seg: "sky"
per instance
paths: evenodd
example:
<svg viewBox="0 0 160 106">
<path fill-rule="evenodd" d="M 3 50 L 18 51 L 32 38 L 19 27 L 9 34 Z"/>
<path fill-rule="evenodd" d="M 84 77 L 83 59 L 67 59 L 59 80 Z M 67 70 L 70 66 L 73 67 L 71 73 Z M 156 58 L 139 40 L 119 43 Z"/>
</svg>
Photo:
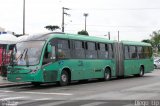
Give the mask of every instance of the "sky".
<svg viewBox="0 0 160 106">
<path fill-rule="evenodd" d="M 26 19 L 25 32 L 26 34 L 45 33 L 49 31 L 44 28 L 47 25 L 57 25 L 61 27 L 62 21 L 62 6 L 71 9 L 64 11 L 71 16 L 65 16 L 65 33 L 76 33 L 79 31 L 84 30 L 85 18 L 83 15 L 84 13 L 88 13 L 87 22 L 86 28 L 90 36 L 94 36 L 107 38 L 106 34 L 107 35 L 109 31 L 112 40 L 118 40 L 118 30 L 119 32 L 120 40 L 139 41 L 146 39 L 150 39 L 150 35 L 154 31 L 160 30 L 160 0 L 26 0 Z M 23 0 L 0 0 L 0 27 L 5 28 L 6 31 L 12 31 L 18 34 L 23 34 Z M 60 29 L 56 31 L 61 31 Z"/>
</svg>

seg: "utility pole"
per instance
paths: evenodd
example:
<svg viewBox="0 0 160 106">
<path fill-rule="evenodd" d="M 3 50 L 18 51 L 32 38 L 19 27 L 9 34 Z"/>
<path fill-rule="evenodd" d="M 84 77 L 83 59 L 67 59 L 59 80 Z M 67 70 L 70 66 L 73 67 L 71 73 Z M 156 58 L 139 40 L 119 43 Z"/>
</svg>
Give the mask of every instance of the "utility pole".
<svg viewBox="0 0 160 106">
<path fill-rule="evenodd" d="M 108 32 L 108 38 L 110 41 L 110 32 Z"/>
<path fill-rule="evenodd" d="M 23 35 L 25 35 L 25 0 L 23 0 Z"/>
<path fill-rule="evenodd" d="M 86 19 L 88 15 L 88 13 L 84 13 L 83 15 L 85 16 L 85 32 L 86 30 Z"/>
<path fill-rule="evenodd" d="M 64 32 L 64 14 L 68 16 L 70 16 L 70 14 L 66 13 L 65 10 L 71 10 L 68 8 L 62 7 L 62 32 Z"/>
<path fill-rule="evenodd" d="M 118 32 L 118 43 L 119 41 L 119 30 Z"/>
</svg>

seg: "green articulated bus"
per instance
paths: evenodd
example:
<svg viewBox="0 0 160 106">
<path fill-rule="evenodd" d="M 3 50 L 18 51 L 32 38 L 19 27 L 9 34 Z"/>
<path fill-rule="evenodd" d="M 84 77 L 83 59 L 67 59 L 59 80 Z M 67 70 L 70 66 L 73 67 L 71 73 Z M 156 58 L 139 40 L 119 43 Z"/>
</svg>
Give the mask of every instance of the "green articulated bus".
<svg viewBox="0 0 160 106">
<path fill-rule="evenodd" d="M 106 80 L 110 80 L 110 78 L 117 77 L 127 76 L 129 75 L 142 76 L 146 73 L 153 71 L 153 62 L 151 45 L 146 43 L 138 42 L 132 42 L 126 41 L 118 42 L 102 38 L 72 34 L 57 32 L 51 33 L 29 37 L 24 41 L 17 43 L 13 51 L 11 58 L 11 62 L 8 67 L 8 71 L 7 76 L 9 81 L 16 82 L 30 82 L 35 85 L 40 85 L 38 84 L 44 83 L 57 82 L 62 86 L 67 85 L 74 80 L 78 80 L 82 81 L 94 78 Z"/>
</svg>

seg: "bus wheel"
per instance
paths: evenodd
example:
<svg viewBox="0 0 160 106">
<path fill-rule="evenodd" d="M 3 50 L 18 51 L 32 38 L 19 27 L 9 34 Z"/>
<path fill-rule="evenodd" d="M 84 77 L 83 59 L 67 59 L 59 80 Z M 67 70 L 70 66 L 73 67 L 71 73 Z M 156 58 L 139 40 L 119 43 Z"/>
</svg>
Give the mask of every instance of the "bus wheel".
<svg viewBox="0 0 160 106">
<path fill-rule="evenodd" d="M 42 84 L 39 82 L 31 82 L 32 85 L 36 86 L 40 86 Z"/>
<path fill-rule="evenodd" d="M 62 71 L 59 83 L 60 86 L 64 86 L 68 85 L 69 79 L 68 73 L 64 70 L 65 71 Z"/>
<path fill-rule="evenodd" d="M 157 67 L 154 63 L 154 69 L 157 69 Z"/>
<path fill-rule="evenodd" d="M 106 70 L 104 72 L 104 80 L 107 81 L 111 79 L 111 72 L 107 67 Z"/>
<path fill-rule="evenodd" d="M 144 68 L 142 67 L 141 66 L 139 75 L 141 78 L 144 74 Z"/>
</svg>

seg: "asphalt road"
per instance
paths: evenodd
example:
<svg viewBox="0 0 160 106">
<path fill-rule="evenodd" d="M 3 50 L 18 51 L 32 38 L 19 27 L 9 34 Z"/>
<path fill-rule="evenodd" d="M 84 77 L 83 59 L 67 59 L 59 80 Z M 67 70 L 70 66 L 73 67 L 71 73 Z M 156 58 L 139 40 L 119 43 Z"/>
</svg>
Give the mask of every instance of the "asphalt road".
<svg viewBox="0 0 160 106">
<path fill-rule="evenodd" d="M 68 86 L 62 87 L 56 86 L 55 84 L 43 85 L 39 87 L 35 87 L 31 85 L 14 87 L 0 88 L 0 106 L 32 106 L 86 106 L 160 106 L 160 70 L 156 69 L 158 70 L 155 70 L 151 73 L 147 74 L 146 73 L 144 77 L 129 77 L 122 79 L 113 79 L 110 81 L 101 81 L 93 80 L 86 83 L 81 83 L 75 82 Z"/>
</svg>

